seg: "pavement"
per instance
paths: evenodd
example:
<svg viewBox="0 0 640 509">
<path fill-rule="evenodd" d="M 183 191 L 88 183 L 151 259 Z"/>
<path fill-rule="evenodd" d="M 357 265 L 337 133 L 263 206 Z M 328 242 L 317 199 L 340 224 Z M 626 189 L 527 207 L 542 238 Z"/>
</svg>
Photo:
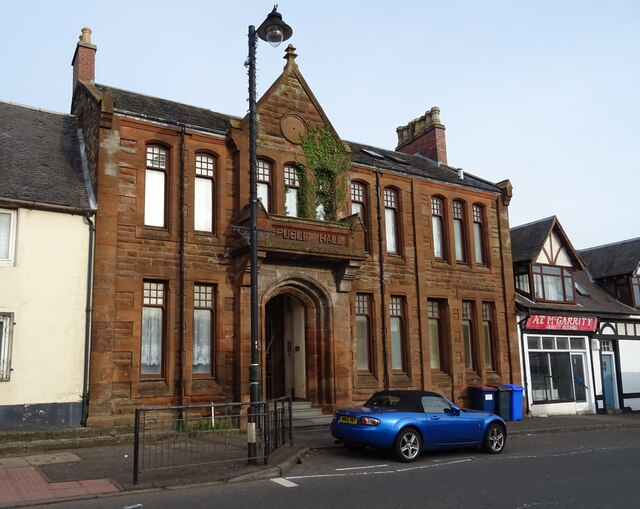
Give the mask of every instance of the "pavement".
<svg viewBox="0 0 640 509">
<path fill-rule="evenodd" d="M 314 451 L 338 447 L 326 426 L 309 428 L 294 428 L 293 445 L 286 445 L 272 453 L 267 462 L 261 460 L 256 464 L 250 464 L 245 460 L 190 468 L 175 468 L 161 471 L 143 472 L 138 485 L 132 484 L 133 446 L 130 435 L 98 434 L 93 439 L 85 440 L 82 448 L 79 440 L 61 439 L 51 432 L 44 440 L 39 434 L 1 432 L 0 457 L 0 508 L 25 506 L 47 502 L 110 496 L 117 493 L 136 490 L 171 489 L 188 486 L 265 479 L 283 476 Z M 548 433 L 568 433 L 609 429 L 640 428 L 640 411 L 628 413 L 568 416 L 526 417 L 521 421 L 507 421 L 508 433 L 511 438 Z M 80 436 L 89 434 L 84 427 L 74 431 Z"/>
</svg>

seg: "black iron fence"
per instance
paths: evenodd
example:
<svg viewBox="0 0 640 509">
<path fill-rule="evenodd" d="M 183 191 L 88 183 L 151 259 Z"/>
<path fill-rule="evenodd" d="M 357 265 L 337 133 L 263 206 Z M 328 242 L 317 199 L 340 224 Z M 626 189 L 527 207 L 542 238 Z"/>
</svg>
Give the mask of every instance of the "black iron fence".
<svg viewBox="0 0 640 509">
<path fill-rule="evenodd" d="M 136 408 L 133 465 L 133 484 L 138 484 L 141 473 L 182 467 L 248 460 L 248 437 L 247 433 L 248 413 L 255 408 L 257 455 L 252 460 L 262 460 L 267 463 L 269 455 L 279 447 L 288 443 L 292 445 L 292 407 L 290 397 L 254 403 L 251 407 L 249 402 L 161 407 Z"/>
</svg>

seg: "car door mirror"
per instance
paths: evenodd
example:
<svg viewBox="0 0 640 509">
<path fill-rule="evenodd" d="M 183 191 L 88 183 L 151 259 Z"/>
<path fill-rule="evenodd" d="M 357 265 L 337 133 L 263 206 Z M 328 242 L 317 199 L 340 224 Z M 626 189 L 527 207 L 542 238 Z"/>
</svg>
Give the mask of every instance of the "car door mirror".
<svg viewBox="0 0 640 509">
<path fill-rule="evenodd" d="M 455 405 L 453 405 L 449 408 L 445 408 L 444 411 L 445 413 L 450 414 L 456 415 L 460 415 L 461 411 L 461 409 Z"/>
</svg>

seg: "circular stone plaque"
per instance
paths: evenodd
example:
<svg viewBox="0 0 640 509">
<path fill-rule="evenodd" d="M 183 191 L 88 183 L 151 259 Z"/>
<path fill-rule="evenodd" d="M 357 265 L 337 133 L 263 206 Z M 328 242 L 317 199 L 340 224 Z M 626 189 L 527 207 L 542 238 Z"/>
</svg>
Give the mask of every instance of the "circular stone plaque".
<svg viewBox="0 0 640 509">
<path fill-rule="evenodd" d="M 301 138 L 304 138 L 307 134 L 307 127 L 305 121 L 298 114 L 287 114 L 282 117 L 280 124 L 282 135 L 290 142 L 296 144 L 301 144 Z"/>
</svg>

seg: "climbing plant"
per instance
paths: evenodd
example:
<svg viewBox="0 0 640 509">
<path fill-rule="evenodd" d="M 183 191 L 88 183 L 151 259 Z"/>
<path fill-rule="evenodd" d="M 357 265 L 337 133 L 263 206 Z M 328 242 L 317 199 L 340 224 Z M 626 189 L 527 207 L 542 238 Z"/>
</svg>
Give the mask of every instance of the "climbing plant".
<svg viewBox="0 0 640 509">
<path fill-rule="evenodd" d="M 299 211 L 303 217 L 315 217 L 317 208 L 321 208 L 324 214 L 324 220 L 335 220 L 340 203 L 345 199 L 346 189 L 346 172 L 351 162 L 350 154 L 345 150 L 341 143 L 325 125 L 315 126 L 309 126 L 306 136 L 301 139 L 301 145 L 307 160 L 306 168 L 299 164 L 299 174 L 301 185 L 301 193 L 302 203 L 299 203 Z M 313 172 L 313 182 L 309 177 L 306 171 L 307 168 Z"/>
</svg>

